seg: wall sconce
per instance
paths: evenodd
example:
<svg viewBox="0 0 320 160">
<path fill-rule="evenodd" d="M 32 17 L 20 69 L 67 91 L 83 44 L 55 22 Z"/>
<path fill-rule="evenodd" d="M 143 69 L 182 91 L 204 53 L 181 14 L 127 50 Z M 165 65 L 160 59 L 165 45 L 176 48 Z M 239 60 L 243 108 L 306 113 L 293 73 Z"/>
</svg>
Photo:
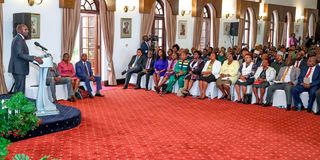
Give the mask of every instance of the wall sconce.
<svg viewBox="0 0 320 160">
<path fill-rule="evenodd" d="M 259 20 L 263 20 L 267 17 L 267 13 L 263 13 L 260 17 L 259 15 Z"/>
<path fill-rule="evenodd" d="M 181 10 L 181 14 L 182 16 L 189 15 L 191 14 L 191 10 L 187 11 L 185 10 Z"/>
<path fill-rule="evenodd" d="M 224 16 L 226 16 L 226 19 L 230 19 L 233 18 L 234 14 L 228 13 Z"/>
<path fill-rule="evenodd" d="M 43 0 L 28 0 L 28 4 L 31 6 L 33 6 L 35 4 L 40 5 L 41 4 Z"/>
<path fill-rule="evenodd" d="M 299 16 L 301 17 L 297 19 L 297 23 L 303 22 L 304 18 L 304 16 Z"/>
<path fill-rule="evenodd" d="M 124 12 L 127 13 L 129 11 L 134 11 L 135 10 L 135 6 L 130 7 L 132 6 L 124 6 Z"/>
</svg>

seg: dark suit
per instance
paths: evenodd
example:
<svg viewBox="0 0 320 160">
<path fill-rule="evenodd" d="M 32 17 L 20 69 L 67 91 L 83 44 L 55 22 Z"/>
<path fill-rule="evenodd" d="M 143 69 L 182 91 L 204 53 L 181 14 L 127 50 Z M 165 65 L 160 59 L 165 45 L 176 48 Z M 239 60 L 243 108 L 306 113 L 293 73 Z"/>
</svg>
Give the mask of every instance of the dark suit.
<svg viewBox="0 0 320 160">
<path fill-rule="evenodd" d="M 300 69 L 301 70 L 303 68 L 308 67 L 307 64 L 307 59 L 305 59 L 303 58 L 299 64 L 298 66 Z M 295 60 L 293 64 L 294 64 L 294 67 L 296 67 L 296 61 L 298 60 Z"/>
<path fill-rule="evenodd" d="M 262 61 L 263 60 L 259 57 L 255 57 L 257 58 L 253 58 L 253 60 L 252 60 L 257 67 L 259 67 L 261 65 Z"/>
<path fill-rule="evenodd" d="M 81 59 L 80 61 L 76 63 L 76 75 L 80 80 L 81 81 L 85 82 L 86 87 L 88 92 L 91 94 L 92 90 L 91 86 L 90 85 L 90 77 L 93 76 L 92 68 L 91 67 L 91 63 L 89 61 L 83 62 Z M 101 89 L 102 89 L 101 82 L 101 77 L 99 76 L 94 76 L 94 77 L 96 84 L 96 88 L 98 94 Z M 88 76 L 87 74 L 86 67 L 85 69 L 85 63 L 87 66 L 88 72 Z"/>
<path fill-rule="evenodd" d="M 301 71 L 301 73 L 298 79 L 298 84 L 294 87 L 291 90 L 295 106 L 299 108 L 303 106 L 302 102 L 300 98 L 300 94 L 303 92 L 309 92 L 308 109 L 311 110 L 316 97 L 316 92 L 319 87 L 320 83 L 320 66 L 318 65 L 317 64 L 314 70 L 312 78 L 312 82 L 309 89 L 304 88 L 301 84 L 302 84 L 307 73 L 309 69 L 309 67 L 304 67 Z"/>
<path fill-rule="evenodd" d="M 147 43 L 149 42 L 145 41 L 143 42 L 142 42 L 140 47 L 142 51 L 143 55 L 147 57 L 147 53 L 150 48 L 148 44 Z"/>
<path fill-rule="evenodd" d="M 27 45 L 25 41 L 20 34 L 17 34 L 14 38 L 11 45 L 11 56 L 8 69 L 8 72 L 12 74 L 14 78 L 15 84 L 14 92 L 21 92 L 25 93 L 25 83 L 26 77 L 29 73 L 29 62 L 33 61 L 35 57 L 33 56 L 29 56 L 29 51 Z"/>
<path fill-rule="evenodd" d="M 129 83 L 131 76 L 133 73 L 137 73 L 141 71 L 142 71 L 142 67 L 145 60 L 144 56 L 137 57 L 137 56 L 138 55 L 133 55 L 131 59 L 128 66 L 128 70 L 126 72 L 125 87 L 127 87 Z M 136 59 L 137 58 L 137 61 Z"/>
<path fill-rule="evenodd" d="M 142 71 L 138 73 L 136 85 L 138 87 L 140 87 L 141 79 L 143 75 L 146 75 L 146 89 L 148 89 L 149 80 L 151 75 L 153 74 L 154 70 L 154 64 L 155 60 L 152 56 L 151 58 L 151 62 L 149 64 L 147 63 L 149 59 L 147 56 L 143 62 L 142 66 L 142 70 L 144 70 L 146 69 L 146 71 L 147 72 Z M 147 70 L 146 68 L 148 67 L 148 68 Z M 146 65 L 148 64 L 149 66 Z"/>
</svg>

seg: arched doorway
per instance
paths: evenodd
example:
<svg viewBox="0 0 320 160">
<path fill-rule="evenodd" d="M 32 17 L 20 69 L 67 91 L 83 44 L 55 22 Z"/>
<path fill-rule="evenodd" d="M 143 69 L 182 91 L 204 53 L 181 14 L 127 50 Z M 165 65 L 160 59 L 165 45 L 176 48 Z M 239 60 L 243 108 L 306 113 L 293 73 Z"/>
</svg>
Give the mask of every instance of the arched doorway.
<svg viewBox="0 0 320 160">
<path fill-rule="evenodd" d="M 161 49 L 166 50 L 166 32 L 165 27 L 164 10 L 164 2 L 163 4 L 162 0 L 158 0 L 156 1 L 155 10 L 154 21 L 151 34 L 158 37 L 158 40 L 155 45 L 157 47 L 159 46 Z"/>
<path fill-rule="evenodd" d="M 247 8 L 244 18 L 244 31 L 242 41 L 242 48 L 247 47 L 245 48 L 252 49 L 254 47 L 255 43 L 256 32 L 257 24 L 256 26 L 257 21 L 255 17 L 255 14 L 252 8 Z"/>
<path fill-rule="evenodd" d="M 289 39 L 292 31 L 291 29 L 293 24 L 292 23 L 292 14 L 289 12 L 287 12 L 286 16 L 285 20 L 286 18 L 285 25 L 283 35 L 283 37 L 282 44 L 286 46 L 287 47 L 289 47 Z"/>
<path fill-rule="evenodd" d="M 203 22 L 201 34 L 200 44 L 200 48 L 201 50 L 206 48 L 210 47 L 211 35 L 211 13 L 208 5 L 205 5 L 203 9 L 203 13 L 202 14 L 203 18 Z"/>
<path fill-rule="evenodd" d="M 311 14 L 309 18 L 308 24 L 308 28 L 309 34 L 308 32 L 309 37 L 314 36 L 315 32 L 315 27 L 316 19 L 314 14 Z"/>
<path fill-rule="evenodd" d="M 273 11 L 271 15 L 270 26 L 270 32 L 269 41 L 267 42 L 271 43 L 272 46 L 277 46 L 278 30 L 279 16 L 277 11 Z"/>
</svg>

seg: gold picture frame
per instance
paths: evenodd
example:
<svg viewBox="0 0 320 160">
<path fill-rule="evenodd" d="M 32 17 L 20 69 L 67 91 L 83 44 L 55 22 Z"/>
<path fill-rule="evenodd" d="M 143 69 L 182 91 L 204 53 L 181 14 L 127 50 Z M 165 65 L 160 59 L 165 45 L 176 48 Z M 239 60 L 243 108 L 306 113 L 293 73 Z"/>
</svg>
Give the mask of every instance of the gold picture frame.
<svg viewBox="0 0 320 160">
<path fill-rule="evenodd" d="M 120 26 L 121 28 L 120 27 L 121 38 L 131 38 L 132 36 L 132 19 L 130 18 L 121 18 Z"/>
<path fill-rule="evenodd" d="M 40 14 L 32 13 L 31 16 L 31 26 L 29 30 L 29 31 L 31 35 L 31 39 L 39 39 L 40 37 Z"/>
<path fill-rule="evenodd" d="M 186 39 L 187 37 L 187 21 L 185 20 L 179 20 L 178 23 L 178 39 Z"/>
</svg>

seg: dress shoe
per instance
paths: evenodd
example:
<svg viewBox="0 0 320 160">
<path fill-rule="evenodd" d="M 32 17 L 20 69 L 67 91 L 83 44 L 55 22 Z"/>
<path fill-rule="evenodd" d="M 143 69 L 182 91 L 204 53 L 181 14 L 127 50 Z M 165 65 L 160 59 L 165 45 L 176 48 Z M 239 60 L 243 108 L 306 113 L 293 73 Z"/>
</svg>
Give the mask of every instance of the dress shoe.
<svg viewBox="0 0 320 160">
<path fill-rule="evenodd" d="M 126 74 L 126 70 L 125 70 L 121 72 L 121 76 L 122 75 Z"/>
<path fill-rule="evenodd" d="M 289 111 L 291 110 L 291 105 L 287 105 L 286 110 Z"/>
<path fill-rule="evenodd" d="M 89 94 L 89 98 L 93 98 L 95 97 L 91 94 Z"/>
<path fill-rule="evenodd" d="M 55 104 L 59 104 L 60 103 L 56 100 L 53 100 L 54 105 Z"/>
<path fill-rule="evenodd" d="M 141 89 L 141 87 L 139 86 L 137 86 L 133 89 Z"/>
<path fill-rule="evenodd" d="M 261 106 L 266 107 L 268 107 L 272 105 L 269 103 L 265 103 Z"/>
<path fill-rule="evenodd" d="M 123 89 L 127 89 L 128 87 L 129 86 L 124 86 Z"/>
<path fill-rule="evenodd" d="M 72 97 L 68 99 L 67 100 L 71 102 L 75 102 L 75 99 Z"/>
<path fill-rule="evenodd" d="M 307 110 L 308 113 L 311 113 L 312 111 L 311 107 L 310 109 L 309 107 Z"/>
<path fill-rule="evenodd" d="M 99 97 L 103 97 L 105 96 L 100 93 L 96 93 L 95 96 Z"/>
</svg>

